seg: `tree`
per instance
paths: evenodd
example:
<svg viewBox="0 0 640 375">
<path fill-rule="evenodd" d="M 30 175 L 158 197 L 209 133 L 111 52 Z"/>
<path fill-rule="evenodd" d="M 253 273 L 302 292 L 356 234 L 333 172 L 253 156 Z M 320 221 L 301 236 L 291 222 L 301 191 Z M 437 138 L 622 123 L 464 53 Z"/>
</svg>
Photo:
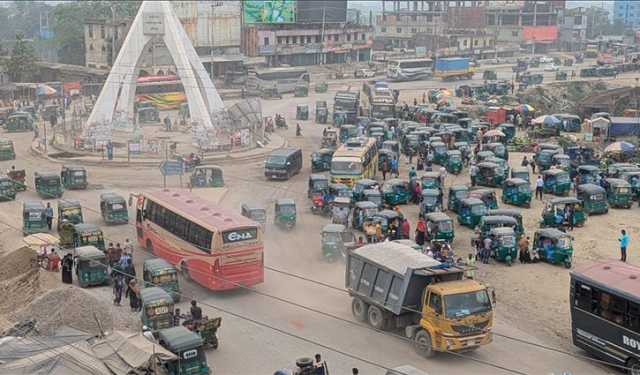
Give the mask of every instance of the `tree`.
<svg viewBox="0 0 640 375">
<path fill-rule="evenodd" d="M 36 68 L 35 64 L 36 60 L 35 50 L 29 41 L 25 40 L 23 34 L 17 34 L 15 43 L 12 49 L 10 57 L 4 61 L 4 65 L 11 80 L 15 82 L 19 82 L 30 77 L 35 72 Z"/>
</svg>

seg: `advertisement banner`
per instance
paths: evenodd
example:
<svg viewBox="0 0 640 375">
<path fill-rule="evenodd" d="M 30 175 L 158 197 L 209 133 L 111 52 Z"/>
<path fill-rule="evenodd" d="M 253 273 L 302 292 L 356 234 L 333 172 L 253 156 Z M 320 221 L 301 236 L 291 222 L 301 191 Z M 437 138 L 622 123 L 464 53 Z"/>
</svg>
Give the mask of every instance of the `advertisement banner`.
<svg viewBox="0 0 640 375">
<path fill-rule="evenodd" d="M 243 3 L 243 19 L 245 24 L 268 23 L 295 23 L 295 0 L 245 0 Z"/>
</svg>

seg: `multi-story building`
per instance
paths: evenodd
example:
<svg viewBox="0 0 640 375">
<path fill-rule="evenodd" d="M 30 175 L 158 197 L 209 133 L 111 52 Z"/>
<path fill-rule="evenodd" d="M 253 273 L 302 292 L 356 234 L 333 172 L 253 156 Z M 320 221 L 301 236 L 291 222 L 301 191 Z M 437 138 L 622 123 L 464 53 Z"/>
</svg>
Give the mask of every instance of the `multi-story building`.
<svg viewBox="0 0 640 375">
<path fill-rule="evenodd" d="M 450 1 L 416 1 L 382 0 L 382 14 L 377 15 L 376 19 L 375 34 L 376 44 L 384 46 L 385 49 L 394 48 L 415 48 L 415 39 L 417 34 L 432 35 L 442 35 L 443 31 L 446 27 L 446 12 Z"/>
<path fill-rule="evenodd" d="M 623 22 L 626 26 L 636 26 L 640 25 L 640 3 L 634 0 L 615 0 L 614 3 L 613 13 L 613 17 L 614 21 L 619 21 Z"/>
<path fill-rule="evenodd" d="M 115 22 L 102 19 L 86 19 L 84 26 L 85 54 L 85 66 L 90 68 L 107 69 L 112 65 L 117 55 L 131 25 L 131 19 L 122 19 Z"/>
<path fill-rule="evenodd" d="M 243 57 L 240 52 L 241 36 L 241 3 L 236 1 L 173 1 L 172 5 L 188 36 L 206 68 L 216 76 L 222 74 L 227 70 L 233 68 L 243 61 Z M 117 54 L 132 20 L 128 19 L 118 21 L 115 28 L 112 22 L 105 20 L 86 20 L 85 28 L 86 66 L 91 67 L 106 68 L 110 67 L 114 59 L 113 53 Z M 166 70 L 173 62 L 165 46 L 161 44 L 155 44 L 149 48 L 149 54 L 143 55 L 142 67 L 152 65 L 158 70 Z M 115 39 L 116 43 L 114 49 L 111 41 Z"/>
<path fill-rule="evenodd" d="M 608 25 L 609 21 L 609 11 L 603 8 L 592 6 L 586 9 L 587 25 L 587 39 L 595 39 L 603 34 L 604 28 Z"/>
<path fill-rule="evenodd" d="M 248 56 L 264 56 L 269 66 L 277 66 L 283 64 L 287 64 L 292 66 L 367 61 L 371 59 L 372 31 L 368 25 L 347 22 L 347 0 L 332 0 L 310 1 L 297 1 L 295 21 L 286 23 L 248 23 L 246 17 L 242 33 L 242 44 L 243 52 Z"/>
<path fill-rule="evenodd" d="M 559 24 L 559 34 L 560 48 L 565 51 L 578 51 L 583 49 L 587 40 L 587 8 L 580 7 L 574 8 L 564 9 L 560 15 Z"/>
<path fill-rule="evenodd" d="M 537 0 L 505 0 L 503 1 L 489 1 L 486 6 L 487 26 L 495 35 L 498 43 L 514 43 L 525 44 L 536 50 L 544 51 L 558 42 L 558 16 L 565 7 L 565 0 L 551 0 L 547 1 Z"/>
</svg>

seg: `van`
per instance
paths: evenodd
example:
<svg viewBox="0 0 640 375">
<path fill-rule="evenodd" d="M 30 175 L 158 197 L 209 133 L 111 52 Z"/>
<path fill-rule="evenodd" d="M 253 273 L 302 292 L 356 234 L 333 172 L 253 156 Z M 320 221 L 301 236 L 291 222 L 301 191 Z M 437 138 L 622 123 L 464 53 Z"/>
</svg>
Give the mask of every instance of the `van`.
<svg viewBox="0 0 640 375">
<path fill-rule="evenodd" d="M 302 152 L 300 148 L 284 148 L 286 149 L 273 150 L 269 155 L 265 161 L 265 176 L 269 179 L 288 179 L 292 176 L 300 172 L 302 165 Z"/>
</svg>

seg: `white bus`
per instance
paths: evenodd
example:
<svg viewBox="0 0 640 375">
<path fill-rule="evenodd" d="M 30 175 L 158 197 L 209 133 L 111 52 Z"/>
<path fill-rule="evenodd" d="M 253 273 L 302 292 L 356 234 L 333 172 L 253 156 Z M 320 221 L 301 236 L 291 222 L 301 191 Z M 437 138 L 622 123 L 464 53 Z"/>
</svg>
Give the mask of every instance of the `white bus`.
<svg viewBox="0 0 640 375">
<path fill-rule="evenodd" d="M 246 88 L 249 93 L 259 94 L 264 90 L 277 88 L 279 94 L 294 92 L 296 84 L 304 82 L 308 84 L 310 80 L 309 71 L 305 68 L 274 68 L 250 70 L 247 77 Z"/>
<path fill-rule="evenodd" d="M 432 77 L 433 59 L 421 58 L 419 59 L 412 59 L 390 60 L 388 63 L 387 78 L 393 81 L 407 81 L 428 79 Z"/>
</svg>

